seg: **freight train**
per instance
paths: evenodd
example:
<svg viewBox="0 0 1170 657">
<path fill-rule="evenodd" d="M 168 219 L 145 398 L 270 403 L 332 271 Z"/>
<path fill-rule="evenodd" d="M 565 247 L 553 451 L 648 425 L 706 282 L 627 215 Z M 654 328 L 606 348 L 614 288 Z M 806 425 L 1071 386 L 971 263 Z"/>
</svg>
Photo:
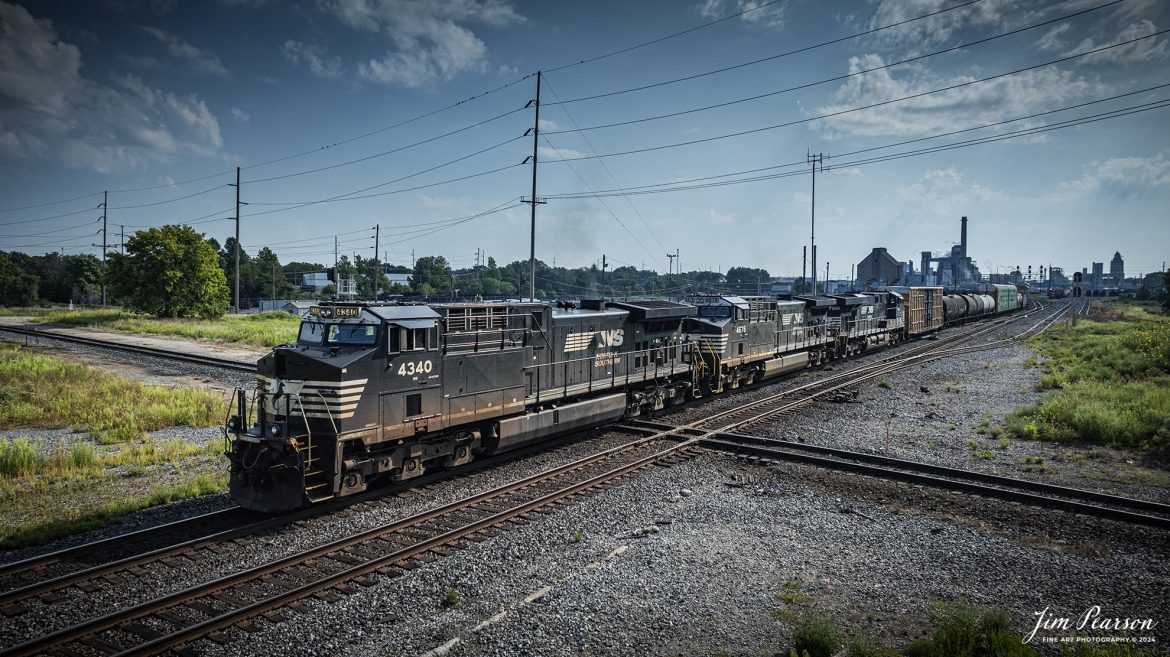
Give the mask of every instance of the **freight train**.
<svg viewBox="0 0 1170 657">
<path fill-rule="evenodd" d="M 679 301 L 584 301 L 577 303 L 461 303 L 422 305 L 346 302 L 315 305 L 303 315 L 296 343 L 279 346 L 259 360 L 255 390 L 236 390 L 235 410 L 225 426 L 231 495 L 241 507 L 275 514 L 363 491 L 379 481 L 407 481 L 435 468 L 453 468 L 479 458 L 611 423 L 937 331 L 946 324 L 1023 307 L 1027 298 L 1013 286 L 999 286 L 977 295 L 944 295 L 941 287 L 894 288 L 872 293 L 776 297 L 698 296 Z"/>
</svg>

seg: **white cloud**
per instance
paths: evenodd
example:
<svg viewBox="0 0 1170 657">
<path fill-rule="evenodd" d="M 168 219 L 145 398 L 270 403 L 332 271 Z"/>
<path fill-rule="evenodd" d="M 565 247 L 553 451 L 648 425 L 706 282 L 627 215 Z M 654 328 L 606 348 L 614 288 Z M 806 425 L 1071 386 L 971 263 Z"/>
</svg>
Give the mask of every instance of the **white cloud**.
<svg viewBox="0 0 1170 657">
<path fill-rule="evenodd" d="M 282 50 L 285 57 L 293 63 L 299 65 L 303 64 L 307 66 L 312 74 L 318 77 L 329 79 L 340 77 L 342 70 L 342 66 L 340 58 L 336 56 L 329 56 L 323 46 L 311 44 L 306 44 L 293 40 L 287 40 L 284 45 Z"/>
<path fill-rule="evenodd" d="M 962 174 L 952 166 L 946 169 L 928 170 L 918 182 L 898 187 L 894 193 L 909 215 L 933 217 L 943 217 L 966 213 L 975 203 L 1004 203 L 1009 200 L 1004 193 L 979 183 L 969 183 L 964 180 Z"/>
<path fill-rule="evenodd" d="M 249 112 L 233 106 L 230 110 L 231 115 L 237 122 L 246 123 L 250 122 L 251 116 Z"/>
<path fill-rule="evenodd" d="M 1110 65 L 1156 61 L 1165 58 L 1167 54 L 1167 41 L 1156 36 L 1081 57 L 1077 62 L 1083 65 Z M 1115 38 L 1096 44 L 1091 37 L 1083 40 L 1068 54 L 1072 55 L 1084 53 L 1109 45 L 1123 43 L 1151 35 L 1158 31 L 1154 23 L 1147 19 L 1137 23 L 1132 23 L 1123 28 Z"/>
<path fill-rule="evenodd" d="M 1049 29 L 1035 42 L 1035 46 L 1042 51 L 1055 51 L 1063 49 L 1066 45 L 1061 37 L 1071 29 L 1071 23 L 1065 22 L 1056 25 Z"/>
<path fill-rule="evenodd" d="M 1104 82 L 1090 80 L 1053 67 L 1045 67 L 949 90 L 816 121 L 812 126 L 823 130 L 831 137 L 854 135 L 871 136 L 901 136 L 940 133 L 1030 114 L 1108 91 L 1109 87 Z M 831 95 L 830 103 L 816 109 L 817 114 L 825 115 L 899 99 L 934 90 L 971 82 L 979 78 L 968 76 L 944 78 L 913 69 L 880 69 L 851 77 Z M 849 59 L 850 73 L 872 69 L 885 64 L 881 56 L 872 54 Z"/>
<path fill-rule="evenodd" d="M 1005 30 L 1026 25 L 1036 21 L 1041 16 L 1056 9 L 1053 5 L 1046 6 L 1026 0 L 984 0 L 975 4 L 953 10 L 928 18 L 914 21 L 902 26 L 885 30 L 875 35 L 875 42 L 887 46 L 908 48 L 912 54 L 942 44 L 949 44 L 955 36 L 970 28 L 998 27 Z M 951 0 L 882 0 L 868 23 L 871 29 L 899 23 L 942 10 L 954 4 Z"/>
<path fill-rule="evenodd" d="M 144 26 L 138 27 L 157 39 L 165 45 L 170 56 L 186 63 L 189 68 L 197 72 L 220 76 L 225 76 L 229 73 L 216 55 L 205 51 L 191 44 L 174 34 L 154 27 Z"/>
<path fill-rule="evenodd" d="M 445 2 L 434 2 L 427 0 L 318 0 L 318 5 L 352 28 L 368 32 L 385 32 L 396 47 L 380 58 L 370 59 L 358 65 L 358 72 L 365 79 L 385 84 L 413 87 L 420 87 L 451 79 L 463 72 L 482 72 L 486 70 L 487 48 L 483 41 L 461 23 L 475 23 L 497 28 L 525 21 L 523 17 L 516 13 L 510 4 L 501 0 L 449 0 Z"/>
<path fill-rule="evenodd" d="M 538 124 L 539 129 L 542 131 L 554 131 L 559 129 L 559 126 L 555 122 L 551 120 L 541 119 Z"/>
<path fill-rule="evenodd" d="M 720 213 L 716 208 L 709 208 L 706 214 L 707 216 L 706 223 L 712 225 L 727 225 L 737 223 L 734 214 L 728 214 Z"/>
<path fill-rule="evenodd" d="M 1104 162 L 1092 162 L 1086 166 L 1087 171 L 1082 177 L 1074 181 L 1061 183 L 1061 192 L 1049 200 L 1066 201 L 1077 200 L 1089 195 L 1100 193 L 1116 197 L 1124 197 L 1138 192 L 1151 190 L 1157 188 L 1170 188 L 1170 160 L 1164 152 L 1150 157 L 1128 157 L 1112 158 Z"/>
<path fill-rule="evenodd" d="M 569 159 L 574 159 L 584 157 L 584 154 L 576 150 L 562 147 L 554 148 L 540 146 L 537 150 L 538 160 L 543 161 Z"/>
<path fill-rule="evenodd" d="M 746 12 L 738 17 L 742 21 L 770 28 L 776 28 L 784 26 L 784 3 L 776 3 L 768 4 L 761 0 L 704 0 L 697 9 L 702 17 L 710 19 L 718 19 L 742 12 Z"/>
<path fill-rule="evenodd" d="M 81 76 L 81 51 L 74 45 L 60 41 L 50 20 L 37 20 L 23 7 L 0 2 L 0 32 L 7 36 L 0 41 L 0 157 L 12 160 L 54 160 L 68 167 L 108 171 L 138 166 L 179 153 L 214 154 L 222 145 L 218 121 L 203 101 L 194 95 L 181 96 L 151 87 L 133 74 L 117 78 L 114 86 L 103 86 Z"/>
</svg>

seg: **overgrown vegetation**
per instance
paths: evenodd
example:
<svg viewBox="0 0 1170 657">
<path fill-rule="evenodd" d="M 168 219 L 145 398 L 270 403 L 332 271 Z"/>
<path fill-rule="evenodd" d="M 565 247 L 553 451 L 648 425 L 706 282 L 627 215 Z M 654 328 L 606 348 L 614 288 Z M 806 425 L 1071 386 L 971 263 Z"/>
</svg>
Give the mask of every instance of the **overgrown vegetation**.
<svg viewBox="0 0 1170 657">
<path fill-rule="evenodd" d="M 284 312 L 269 312 L 247 315 L 226 315 L 216 320 L 197 320 L 157 319 L 150 316 L 112 309 L 102 310 L 56 311 L 42 315 L 35 321 L 76 326 L 96 327 L 106 330 L 143 335 L 173 336 L 214 342 L 247 344 L 265 347 L 270 347 L 295 341 L 300 318 Z"/>
<path fill-rule="evenodd" d="M 94 510 L 72 514 L 66 510 L 62 510 L 64 517 L 13 527 L 0 538 L 0 549 L 8 550 L 41 544 L 70 534 L 94 529 L 117 522 L 124 516 L 141 510 L 203 495 L 223 492 L 226 488 L 226 473 L 214 476 L 200 475 L 179 484 L 163 486 L 139 497 L 107 503 Z"/>
<path fill-rule="evenodd" d="M 455 588 L 451 587 L 446 589 L 443 600 L 443 606 L 450 608 L 457 606 L 461 601 L 461 595 Z"/>
<path fill-rule="evenodd" d="M 104 443 L 124 442 L 140 437 L 143 433 L 173 426 L 214 426 L 222 420 L 224 399 L 198 389 L 150 386 L 120 378 L 114 375 L 49 356 L 32 353 L 12 344 L 0 344 L 0 428 L 5 429 L 34 426 L 41 428 L 71 428 L 88 431 Z"/>
<path fill-rule="evenodd" d="M 1083 441 L 1141 450 L 1157 460 L 1170 461 L 1170 319 L 1153 312 L 1145 305 L 1118 302 L 1102 321 L 1082 321 L 1075 327 L 1060 327 L 1031 339 L 1030 343 L 1046 356 L 1039 388 L 1057 391 L 1047 396 L 1036 406 L 1017 410 L 1007 417 L 1007 428 L 1015 437 L 1056 441 Z"/>
</svg>

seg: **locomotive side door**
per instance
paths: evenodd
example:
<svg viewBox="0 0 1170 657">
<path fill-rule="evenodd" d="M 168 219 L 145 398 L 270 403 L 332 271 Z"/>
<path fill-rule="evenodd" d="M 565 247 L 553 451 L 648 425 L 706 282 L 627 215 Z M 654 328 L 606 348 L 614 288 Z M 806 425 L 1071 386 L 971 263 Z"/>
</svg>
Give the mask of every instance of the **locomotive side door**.
<svg viewBox="0 0 1170 657">
<path fill-rule="evenodd" d="M 386 384 L 382 394 L 382 424 L 385 438 L 407 437 L 419 432 L 434 431 L 444 428 L 441 410 L 441 361 L 436 323 L 433 319 L 419 320 L 394 320 L 387 324 L 387 361 L 385 373 Z"/>
</svg>

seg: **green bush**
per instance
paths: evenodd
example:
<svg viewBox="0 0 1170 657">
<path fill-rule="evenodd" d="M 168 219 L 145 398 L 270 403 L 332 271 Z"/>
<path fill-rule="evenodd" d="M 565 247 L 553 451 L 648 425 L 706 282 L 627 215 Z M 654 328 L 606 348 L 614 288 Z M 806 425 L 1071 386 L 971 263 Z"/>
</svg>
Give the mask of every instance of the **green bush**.
<svg viewBox="0 0 1170 657">
<path fill-rule="evenodd" d="M 831 619 L 823 615 L 812 613 L 805 613 L 798 618 L 793 629 L 792 641 L 794 650 L 803 653 L 807 653 L 808 657 L 831 657 L 841 646 L 841 640 L 839 631 Z"/>
</svg>

